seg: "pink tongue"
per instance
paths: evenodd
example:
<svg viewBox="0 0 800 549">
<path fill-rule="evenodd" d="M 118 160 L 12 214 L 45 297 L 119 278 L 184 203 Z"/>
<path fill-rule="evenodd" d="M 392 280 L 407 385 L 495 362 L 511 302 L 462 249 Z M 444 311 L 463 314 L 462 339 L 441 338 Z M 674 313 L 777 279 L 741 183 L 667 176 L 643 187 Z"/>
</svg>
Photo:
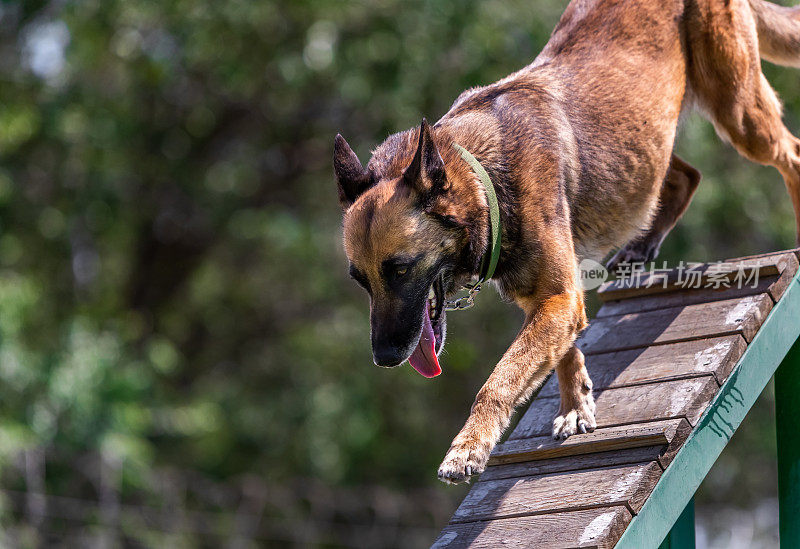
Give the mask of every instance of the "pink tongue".
<svg viewBox="0 0 800 549">
<path fill-rule="evenodd" d="M 431 378 L 437 376 L 441 373 L 441 368 L 438 362 L 438 358 L 435 352 L 435 338 L 432 325 L 427 311 L 423 316 L 424 320 L 422 333 L 418 344 L 414 351 L 408 360 L 414 369 L 423 376 L 427 378 Z"/>
</svg>

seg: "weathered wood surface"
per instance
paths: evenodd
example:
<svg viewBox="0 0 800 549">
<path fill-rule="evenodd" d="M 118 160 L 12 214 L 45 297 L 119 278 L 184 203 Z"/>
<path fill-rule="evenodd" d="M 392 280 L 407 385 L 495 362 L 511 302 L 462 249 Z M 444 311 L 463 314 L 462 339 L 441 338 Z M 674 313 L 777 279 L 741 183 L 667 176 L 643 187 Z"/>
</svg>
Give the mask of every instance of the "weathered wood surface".
<svg viewBox="0 0 800 549">
<path fill-rule="evenodd" d="M 595 391 L 596 413 L 598 428 L 679 418 L 685 417 L 693 426 L 719 387 L 714 377 L 710 375 L 700 377 Z M 551 432 L 553 419 L 558 409 L 559 398 L 537 398 L 532 403 L 509 438 L 509 440 L 547 435 Z"/>
<path fill-rule="evenodd" d="M 540 548 L 556 549 L 581 548 L 610 548 L 615 544 L 631 519 L 631 512 L 624 506 L 615 506 L 602 508 L 478 522 L 457 524 L 451 524 L 444 529 L 433 545 L 431 549 L 469 547 L 485 549 L 506 548 L 517 549 Z"/>
<path fill-rule="evenodd" d="M 691 433 L 694 426 L 684 419 L 679 425 L 669 445 L 666 447 L 658 458 L 658 461 L 662 469 L 666 469 Z"/>
<path fill-rule="evenodd" d="M 576 343 L 585 354 L 592 354 L 645 347 L 655 345 L 727 335 L 741 334 L 749 343 L 774 304 L 766 293 L 742 298 L 670 308 L 642 313 L 599 318 L 593 321 Z"/>
<path fill-rule="evenodd" d="M 723 336 L 723 337 L 661 345 L 631 350 L 591 355 L 586 355 L 586 366 L 596 390 L 660 381 L 680 379 L 710 374 L 715 376 L 720 385 L 725 380 L 746 348 L 746 343 L 741 335 Z M 557 376 L 551 376 L 539 392 L 539 397 L 559 397 L 559 390 Z"/>
<path fill-rule="evenodd" d="M 775 306 L 735 369 L 723 385 L 710 406 L 663 474 L 644 506 L 633 519 L 618 543 L 620 549 L 638 549 L 664 538 L 731 438 L 779 366 L 786 358 L 800 337 L 800 276 L 796 276 L 781 299 Z"/>
<path fill-rule="evenodd" d="M 480 480 L 493 480 L 545 474 L 561 472 L 655 461 L 666 453 L 668 446 L 644 446 L 642 447 L 608 451 L 557 458 L 520 462 L 489 466 L 481 475 Z M 673 444 L 678 436 L 685 440 L 685 430 L 682 423 L 673 439 Z M 688 422 L 684 423 L 690 429 Z"/>
<path fill-rule="evenodd" d="M 540 548 L 557 549 L 580 548 L 610 548 L 615 544 L 631 519 L 631 512 L 624 506 L 617 506 L 592 509 L 468 523 L 452 524 L 446 527 L 434 543 L 431 549 L 469 547 L 485 549 L 506 548 L 517 549 Z"/>
<path fill-rule="evenodd" d="M 656 462 L 645 463 L 520 478 L 485 481 L 479 481 L 470 491 L 452 517 L 451 522 L 463 522 L 526 515 L 539 514 L 622 504 L 626 505 L 635 513 L 639 509 L 657 481 L 662 471 Z"/>
<path fill-rule="evenodd" d="M 798 261 L 793 253 L 779 255 L 778 267 L 781 274 L 760 277 L 754 288 L 752 284 L 728 287 L 723 286 L 694 289 L 672 289 L 667 292 L 655 295 L 649 294 L 636 294 L 624 299 L 618 299 L 612 300 L 610 294 L 606 292 L 604 306 L 597 312 L 597 317 L 644 312 L 664 308 L 736 298 L 763 293 L 769 293 L 775 303 L 779 300 L 798 268 Z"/>
<path fill-rule="evenodd" d="M 774 285 L 778 284 L 780 277 L 776 275 L 760 279 L 755 289 L 749 285 L 741 288 L 721 289 L 704 288 L 695 290 L 677 291 L 656 295 L 635 296 L 624 299 L 606 302 L 598 312 L 596 318 L 652 311 L 674 307 L 681 307 L 689 305 L 738 298 L 765 293 Z"/>
<path fill-rule="evenodd" d="M 648 295 L 653 295 L 676 291 L 737 285 L 741 282 L 779 275 L 789 264 L 786 259 L 793 254 L 779 254 L 781 255 L 768 256 L 715 263 L 698 263 L 686 264 L 684 269 L 675 268 L 650 272 L 647 268 L 637 275 L 628 275 L 603 284 L 598 290 L 598 294 L 603 301 L 617 300 Z"/>
<path fill-rule="evenodd" d="M 781 298 L 791 282 L 800 266 L 800 261 L 795 254 L 792 254 L 791 259 L 777 281 L 769 287 L 768 292 L 775 303 Z"/>
<path fill-rule="evenodd" d="M 593 432 L 574 435 L 565 440 L 555 440 L 549 435 L 530 438 L 510 440 L 497 446 L 490 457 L 489 465 L 572 456 L 579 454 L 587 454 L 604 451 L 638 447 L 667 445 L 672 441 L 681 419 L 674 419 L 642 424 L 617 426 L 597 429 Z"/>
<path fill-rule="evenodd" d="M 497 446 L 488 466 L 436 541 L 434 547 L 613 547 L 689 436 L 720 387 L 729 376 L 773 306 L 781 298 L 798 268 L 799 249 L 736 259 L 700 268 L 702 283 L 731 279 L 739 270 L 739 262 L 758 270 L 759 281 L 755 288 L 677 289 L 673 272 L 668 288 L 631 288 L 607 283 L 600 292 L 605 305 L 579 340 L 594 387 L 598 428 L 594 433 L 575 435 L 563 442 L 550 439 L 551 425 L 559 404 L 558 384 L 554 376 L 546 383 L 506 442 Z"/>
</svg>

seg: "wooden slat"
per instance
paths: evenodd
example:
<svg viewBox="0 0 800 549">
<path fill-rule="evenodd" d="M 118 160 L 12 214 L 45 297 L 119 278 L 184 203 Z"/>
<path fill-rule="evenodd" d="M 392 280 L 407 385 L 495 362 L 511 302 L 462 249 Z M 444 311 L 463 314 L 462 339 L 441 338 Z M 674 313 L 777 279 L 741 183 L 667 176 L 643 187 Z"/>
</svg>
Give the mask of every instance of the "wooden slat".
<svg viewBox="0 0 800 549">
<path fill-rule="evenodd" d="M 788 287 L 797 271 L 800 266 L 800 262 L 795 254 L 790 254 L 786 266 L 779 278 L 774 284 L 769 287 L 768 292 L 776 303 L 782 296 L 785 291 Z"/>
<path fill-rule="evenodd" d="M 602 508 L 478 522 L 447 525 L 430 549 L 439 549 L 446 548 L 455 549 L 467 547 L 480 549 L 513 548 L 525 549 L 532 548 L 564 549 L 571 548 L 610 548 L 615 544 L 631 519 L 630 511 L 624 506 L 615 506 Z"/>
<path fill-rule="evenodd" d="M 754 286 L 749 284 L 739 287 L 735 285 L 729 288 L 721 287 L 716 289 L 710 288 L 675 290 L 653 296 L 652 294 L 631 296 L 625 299 L 606 301 L 595 317 L 600 317 L 643 312 L 663 308 L 737 298 L 762 293 L 769 293 L 775 302 L 780 298 L 797 270 L 798 261 L 794 254 L 788 253 L 777 256 L 781 262 L 781 274 L 759 278 L 758 283 Z"/>
<path fill-rule="evenodd" d="M 719 387 L 712 375 L 700 377 L 597 391 L 595 395 L 596 407 L 596 419 L 599 428 L 685 417 L 693 426 Z M 538 398 L 532 402 L 508 440 L 546 435 L 551 433 L 553 419 L 559 407 L 559 398 Z"/>
<path fill-rule="evenodd" d="M 677 290 L 686 290 L 700 286 L 705 288 L 707 284 L 715 285 L 717 280 L 725 280 L 733 284 L 738 272 L 742 271 L 746 274 L 757 272 L 759 278 L 779 275 L 785 267 L 786 254 L 781 255 L 716 263 L 695 264 L 693 271 L 697 275 L 690 275 L 688 270 L 682 270 L 675 268 L 663 272 L 651 273 L 646 269 L 639 276 L 622 278 L 604 283 L 598 290 L 598 294 L 602 301 L 620 300 L 635 296 L 639 296 L 660 294 Z"/>
<path fill-rule="evenodd" d="M 585 354 L 593 354 L 644 347 L 650 345 L 698 339 L 725 335 L 740 334 L 749 342 L 754 336 L 773 304 L 772 299 L 765 294 L 741 298 L 640 313 L 602 318 L 593 321 L 576 343 Z"/>
<path fill-rule="evenodd" d="M 664 450 L 658 459 L 660 465 L 664 470 L 670 464 L 675 456 L 691 433 L 693 426 L 684 418 L 679 425 L 669 445 Z"/>
<path fill-rule="evenodd" d="M 515 479 L 480 481 L 472 488 L 454 514 L 450 523 L 466 522 L 515 516 L 531 515 L 624 504 L 634 513 L 638 511 L 660 476 L 662 471 L 657 462 L 576 471 Z"/>
<path fill-rule="evenodd" d="M 497 446 L 489 458 L 490 465 L 570 456 L 604 451 L 647 446 L 662 446 L 670 443 L 681 420 L 675 419 L 642 424 L 617 426 L 597 429 L 593 432 L 574 435 L 565 440 L 555 440 L 550 436 L 542 436 L 530 438 L 510 440 Z"/>
<path fill-rule="evenodd" d="M 613 466 L 638 463 L 659 460 L 668 448 L 664 446 L 644 446 L 644 447 L 607 451 L 566 457 L 489 466 L 480 476 L 480 480 L 493 480 L 571 471 L 609 466 Z M 676 434 L 680 434 L 682 429 L 681 425 Z"/>
<path fill-rule="evenodd" d="M 719 384 L 723 382 L 745 350 L 746 343 L 740 334 L 715 338 L 662 345 L 632 350 L 590 355 L 586 355 L 586 366 L 594 387 L 597 390 L 658 381 L 680 379 L 710 374 L 715 376 Z M 558 376 L 552 376 L 540 390 L 539 397 L 559 397 Z"/>
<path fill-rule="evenodd" d="M 639 313 L 668 308 L 737 298 L 764 293 L 768 293 L 770 288 L 779 282 L 780 277 L 776 275 L 759 279 L 755 288 L 750 285 L 741 287 L 713 289 L 706 288 L 678 291 L 673 291 L 656 295 L 651 294 L 639 296 L 633 296 L 619 300 L 607 301 L 596 314 L 597 318 L 626 314 Z"/>
</svg>

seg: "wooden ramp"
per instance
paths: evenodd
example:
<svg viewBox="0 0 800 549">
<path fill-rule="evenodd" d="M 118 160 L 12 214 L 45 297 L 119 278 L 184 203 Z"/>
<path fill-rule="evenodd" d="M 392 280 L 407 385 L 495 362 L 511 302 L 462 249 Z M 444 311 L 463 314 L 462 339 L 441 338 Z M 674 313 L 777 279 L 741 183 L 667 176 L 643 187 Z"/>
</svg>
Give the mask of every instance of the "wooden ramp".
<svg viewBox="0 0 800 549">
<path fill-rule="evenodd" d="M 509 437 L 493 451 L 487 470 L 481 475 L 432 546 L 437 547 L 536 547 L 551 548 L 584 547 L 658 547 L 709 469 L 800 333 L 800 280 L 797 276 L 799 249 L 662 272 L 604 285 L 599 292 L 604 304 L 579 341 L 593 383 L 598 427 L 593 433 L 575 435 L 564 441 L 553 441 L 549 433 L 559 402 L 556 377 L 550 377 Z"/>
</svg>

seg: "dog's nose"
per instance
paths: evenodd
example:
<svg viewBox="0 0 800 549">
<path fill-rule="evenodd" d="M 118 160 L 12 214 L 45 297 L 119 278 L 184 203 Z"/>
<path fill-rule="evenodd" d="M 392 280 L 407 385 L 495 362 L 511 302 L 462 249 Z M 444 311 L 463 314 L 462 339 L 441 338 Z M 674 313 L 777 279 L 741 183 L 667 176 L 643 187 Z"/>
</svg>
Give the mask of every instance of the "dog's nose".
<svg viewBox="0 0 800 549">
<path fill-rule="evenodd" d="M 395 367 L 402 363 L 406 358 L 401 354 L 397 348 L 387 345 L 378 345 L 373 347 L 373 360 L 376 365 L 382 367 Z"/>
</svg>

